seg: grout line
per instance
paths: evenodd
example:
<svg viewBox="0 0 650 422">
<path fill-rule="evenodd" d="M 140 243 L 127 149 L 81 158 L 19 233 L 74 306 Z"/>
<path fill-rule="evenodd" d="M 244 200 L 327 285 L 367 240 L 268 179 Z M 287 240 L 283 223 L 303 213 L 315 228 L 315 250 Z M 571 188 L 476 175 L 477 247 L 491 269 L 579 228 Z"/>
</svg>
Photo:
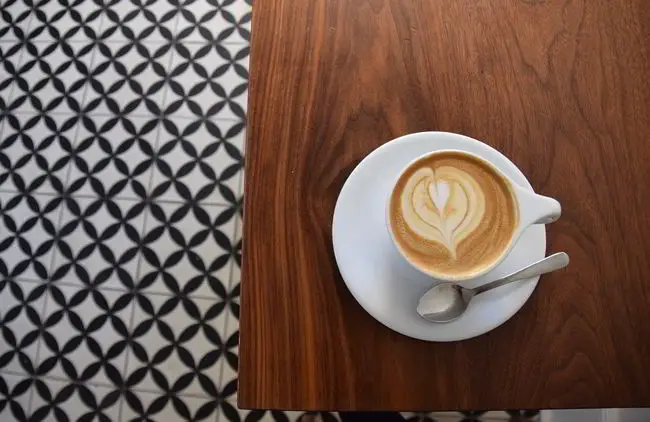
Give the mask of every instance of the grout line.
<svg viewBox="0 0 650 422">
<path fill-rule="evenodd" d="M 163 118 L 170 120 L 176 119 L 185 120 L 190 120 L 194 121 L 203 119 L 200 115 L 168 115 Z M 97 116 L 98 117 L 118 118 L 121 116 L 110 113 L 94 112 L 84 113 L 83 109 L 79 115 L 89 117 Z M 128 118 L 145 118 L 151 120 L 160 119 L 160 117 L 153 114 L 128 113 Z M 242 118 L 213 117 L 209 117 L 210 121 L 220 122 L 218 121 L 238 123 L 242 122 Z M 74 117 L 76 114 L 68 112 L 57 111 L 47 112 L 47 116 L 58 116 L 56 115 Z M 44 114 L 37 111 L 22 111 L 14 110 L 11 114 L 20 115 L 37 115 Z"/>
<path fill-rule="evenodd" d="M 27 410 L 28 417 L 31 417 L 31 414 L 34 400 L 35 388 L 31 388 L 28 399 Z M 26 50 L 25 46 L 21 46 L 19 54 L 15 62 L 16 73 L 19 70 Z M 28 33 L 35 15 L 34 10 L 31 10 L 25 27 L 25 32 Z M 14 92 L 16 89 L 17 81 L 14 81 L 9 92 L 7 103 L 10 104 L 14 99 Z M 36 346 L 37 358 L 41 344 L 43 340 L 40 334 Z M 41 311 L 41 315 L 45 315 L 47 294 L 46 296 Z M 22 42 L 17 39 L 15 40 L 6 40 L 14 45 Z M 5 125 L 1 128 L 4 136 L 4 129 L 7 125 L 4 121 Z"/>
<path fill-rule="evenodd" d="M 172 44 L 175 42 L 184 44 L 194 44 L 201 45 L 212 44 L 211 40 L 177 40 L 173 41 L 167 40 L 143 40 L 137 43 L 144 45 L 157 45 Z M 133 41 L 127 38 L 121 39 L 99 40 L 97 41 L 103 44 L 120 44 L 124 45 L 132 43 Z M 248 41 L 221 41 L 213 44 L 220 45 L 246 46 L 250 45 Z M 87 44 L 94 40 L 90 39 L 67 39 L 66 44 Z M 30 40 L 29 42 L 33 44 L 51 44 L 56 41 L 53 37 L 52 39 L 48 39 Z M 18 39 L 0 39 L 0 44 L 15 44 L 21 41 Z"/>
<path fill-rule="evenodd" d="M 240 228 L 243 232 L 243 215 L 240 215 L 239 211 L 243 211 L 243 207 L 245 166 L 242 166 L 239 176 L 237 192 L 238 199 L 241 198 L 240 210 L 238 210 L 234 228 L 233 239 L 236 242 L 240 237 Z M 224 327 L 224 337 L 230 332 L 229 327 L 231 316 L 230 297 L 226 304 L 226 313 Z M 238 265 L 235 259 L 232 259 L 228 284 L 227 295 L 229 296 L 233 287 L 234 279 L 234 268 Z M 219 389 L 223 388 L 223 378 L 226 364 L 229 364 L 222 358 L 220 372 L 218 378 L 218 383 Z M 244 163 L 246 158 L 247 130 L 245 127 L 244 132 L 244 140 L 241 151 Z M 220 407 L 217 405 L 216 422 L 220 422 L 221 418 Z M 237 319 L 237 332 L 239 329 L 239 322 Z M 246 97 L 248 97 L 249 93 L 247 88 Z M 238 371 L 235 375 L 238 380 Z M 235 398 L 234 406 L 237 406 Z M 241 283 L 241 277 L 239 282 Z"/>
<path fill-rule="evenodd" d="M 229 325 L 231 317 L 230 300 L 229 298 L 226 303 L 226 308 L 223 310 L 226 312 L 224 326 L 224 341 L 228 341 L 226 337 L 229 333 Z M 234 269 L 238 265 L 235 259 L 233 258 L 231 263 L 227 292 L 228 297 L 233 287 Z M 226 364 L 228 364 L 222 354 L 220 371 L 218 377 L 218 387 L 219 389 L 223 388 L 223 378 Z M 233 232 L 233 241 L 237 241 L 242 220 L 237 212 L 237 218 L 235 221 L 235 226 Z M 243 177 L 243 171 L 242 169 L 240 176 L 238 192 L 241 193 Z M 219 407 L 217 407 L 217 417 L 216 422 L 220 421 Z M 237 330 L 239 330 L 239 326 L 237 326 Z M 236 374 L 236 375 L 238 379 L 238 374 Z"/>
<path fill-rule="evenodd" d="M 50 282 L 49 278 L 55 268 L 55 264 L 57 255 L 57 243 L 58 235 L 62 227 L 65 209 L 67 205 L 65 199 L 61 204 L 61 208 L 59 211 L 58 221 L 55 230 L 53 249 L 48 272 L 48 280 L 44 280 L 49 284 Z M 39 335 L 35 356 L 35 365 L 38 366 L 40 362 L 42 349 L 44 340 L 42 335 Z M 67 165 L 65 181 L 65 185 L 67 185 L 71 176 L 73 164 L 71 159 Z M 45 295 L 42 314 L 44 320 L 46 317 L 50 293 L 48 288 L 48 294 Z M 72 144 L 73 148 L 76 145 L 80 131 L 80 129 L 83 124 L 80 120 L 77 125 Z M 89 84 L 86 80 L 81 97 L 81 104 L 85 103 L 88 94 Z M 90 60 L 91 65 L 93 63 L 98 49 L 97 45 L 93 44 Z M 100 16 L 100 25 L 104 17 Z M 33 409 L 31 408 L 32 404 L 30 402 L 30 414 Z"/>
<path fill-rule="evenodd" d="M 217 206 L 227 208 L 233 207 L 232 203 L 219 202 L 199 201 L 196 205 L 207 206 Z M 91 199 L 100 200 L 103 198 L 98 195 L 73 193 L 69 195 L 70 198 L 77 199 Z M 183 200 L 163 199 L 154 198 L 153 201 L 157 203 L 166 204 L 171 204 L 184 205 L 189 202 Z M 30 192 L 29 195 L 32 196 L 57 197 L 62 195 L 61 193 L 49 192 Z M 114 201 L 137 202 L 142 202 L 143 198 L 123 197 L 118 196 L 110 199 Z M 22 195 L 26 193 L 11 189 L 4 189 L 0 188 L 0 195 L 5 194 L 11 194 Z"/>
<path fill-rule="evenodd" d="M 26 49 L 25 46 L 21 47 L 18 55 L 15 61 L 9 61 L 15 65 L 16 74 L 20 68 L 22 61 Z M 11 87 L 8 94 L 6 103 L 10 104 L 14 99 L 13 95 L 16 90 L 17 81 L 15 80 L 11 83 Z M 31 21 L 33 18 L 33 14 L 30 14 L 28 23 L 27 24 L 27 29 L 31 25 Z M 12 40 L 10 44 L 16 44 L 20 42 L 19 40 Z M 7 120 L 3 119 L 3 123 Z"/>
<path fill-rule="evenodd" d="M 157 116 L 158 124 L 155 140 L 154 154 L 152 158 L 153 162 L 150 172 L 148 184 L 147 188 L 147 192 L 151 192 L 152 190 L 155 173 L 155 163 L 158 158 L 158 154 L 161 141 L 161 134 L 163 125 L 161 121 L 164 117 L 162 116 Z M 169 78 L 169 74 L 171 70 L 174 56 L 177 50 L 172 49 L 169 56 L 165 75 L 165 83 L 162 95 L 161 103 L 166 105 L 167 95 L 170 89 Z M 140 249 L 138 256 L 138 260 L 136 265 L 134 281 L 136 282 L 136 286 L 140 279 L 144 255 Z M 131 335 L 135 323 L 136 305 L 137 300 L 133 300 L 130 318 L 127 332 Z M 148 206 L 143 217 L 141 236 L 144 237 L 146 233 L 148 221 L 148 217 L 151 211 L 150 205 Z M 127 377 L 129 359 L 131 354 L 131 349 L 129 346 L 125 352 L 125 360 L 123 370 L 123 380 Z M 124 410 L 125 400 L 123 397 L 120 401 L 118 411 L 118 421 L 122 421 Z M 174 34 L 178 27 L 181 14 L 177 13 L 175 17 L 174 28 Z"/>
<path fill-rule="evenodd" d="M 243 189 L 245 170 L 245 166 L 242 166 L 239 176 L 237 191 L 237 199 L 242 198 L 240 208 L 243 208 Z M 224 325 L 224 338 L 230 333 L 229 326 L 231 317 L 230 298 L 227 301 L 225 309 L 226 313 Z M 237 241 L 239 237 L 239 230 L 241 225 L 243 228 L 243 216 L 241 216 L 238 209 L 233 232 L 233 242 Z M 227 292 L 228 297 L 233 287 L 235 266 L 239 265 L 233 257 L 231 264 L 228 284 Z M 218 377 L 218 388 L 223 389 L 223 379 L 226 365 L 228 364 L 222 354 L 220 371 Z M 247 131 L 245 127 L 244 132 L 244 140 L 241 151 L 244 163 L 245 161 L 245 150 L 247 142 Z M 219 405 L 217 405 L 216 422 L 220 422 L 221 418 Z M 249 93 L 247 88 L 246 96 L 247 98 Z M 237 322 L 237 330 L 239 330 L 238 320 Z M 236 377 L 238 378 L 238 373 L 235 373 Z M 223 339 L 227 342 L 227 337 Z"/>
<path fill-rule="evenodd" d="M 228 329 L 231 311 L 230 308 L 229 299 L 227 299 L 225 303 L 224 312 L 226 312 L 223 328 L 224 331 L 223 336 L 224 342 L 227 341 Z M 217 387 L 220 391 L 223 387 L 223 380 L 224 368 L 227 363 L 223 353 L 222 353 L 220 357 L 220 363 L 219 374 L 217 378 Z M 228 286 L 226 290 L 226 295 L 229 296 L 233 279 L 234 268 L 237 264 L 235 259 L 231 259 L 229 271 L 228 282 Z M 237 220 L 233 231 L 233 240 L 236 240 L 237 234 Z M 225 347 L 221 348 L 225 350 Z"/>
<path fill-rule="evenodd" d="M 126 294 L 132 292 L 129 289 L 104 286 L 91 286 L 86 284 L 69 282 L 70 281 L 56 281 L 50 283 L 56 286 L 71 287 L 85 289 L 92 288 L 99 291 L 114 292 Z M 141 290 L 140 293 L 146 296 L 170 297 L 174 297 L 177 295 L 170 293 L 154 291 Z M 214 301 L 218 301 L 221 299 L 215 294 L 214 296 L 189 294 L 186 298 L 191 299 L 197 299 Z M 21 277 L 15 277 L 13 280 L 20 283 L 24 283 L 39 284 L 43 282 L 42 280 L 38 280 Z"/>
<path fill-rule="evenodd" d="M 113 390 L 118 390 L 121 388 L 114 384 L 92 381 L 83 381 L 83 384 L 88 386 L 105 388 Z M 71 383 L 79 383 L 78 381 L 74 381 L 67 377 L 52 375 L 40 375 L 36 378 L 53 381 Z M 161 395 L 165 395 L 167 393 L 161 389 L 160 390 L 136 387 L 129 390 L 133 391 L 142 392 Z M 33 376 L 29 373 L 2 369 L 4 370 L 0 370 L 0 374 L 5 374 L 15 376 L 21 376 L 27 378 Z M 214 397 L 190 392 L 185 393 L 174 393 L 179 396 L 184 397 L 192 397 L 204 399 L 214 399 Z"/>
<path fill-rule="evenodd" d="M 69 186 L 73 168 L 74 154 L 70 154 L 73 156 L 68 165 L 64 186 Z M 93 48 L 90 59 L 90 67 L 89 72 L 91 72 L 97 56 L 98 48 L 96 44 L 93 44 Z M 88 98 L 89 90 L 89 83 L 87 80 L 84 84 L 84 90 L 82 96 L 82 100 L 79 106 L 83 106 L 86 102 Z M 78 138 L 80 133 L 81 127 L 83 126 L 83 122 L 80 118 L 72 145 L 75 149 L 79 140 Z M 99 24 L 101 25 L 105 16 L 101 15 Z"/>
</svg>

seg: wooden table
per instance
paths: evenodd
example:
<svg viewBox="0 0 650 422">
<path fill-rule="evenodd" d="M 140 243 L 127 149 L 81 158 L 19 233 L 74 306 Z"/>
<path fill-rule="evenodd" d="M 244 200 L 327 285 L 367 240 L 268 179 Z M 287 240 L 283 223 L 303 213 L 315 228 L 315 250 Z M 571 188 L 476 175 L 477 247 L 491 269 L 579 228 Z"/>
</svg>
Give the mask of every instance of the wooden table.
<svg viewBox="0 0 650 422">
<path fill-rule="evenodd" d="M 254 8 L 244 227 L 239 395 L 240 407 L 299 409 L 457 409 L 650 406 L 650 8 L 646 0 L 256 0 Z M 567 270 L 546 277 L 520 312 L 504 325 L 473 340 L 447 344 L 416 341 L 393 332 L 371 318 L 348 293 L 335 264 L 331 242 L 331 220 L 337 195 L 352 169 L 374 148 L 400 135 L 429 129 L 464 133 L 498 148 L 521 168 L 538 192 L 558 198 L 563 206 L 563 218 L 549 228 L 549 251 L 567 251 L 573 261 Z"/>
</svg>

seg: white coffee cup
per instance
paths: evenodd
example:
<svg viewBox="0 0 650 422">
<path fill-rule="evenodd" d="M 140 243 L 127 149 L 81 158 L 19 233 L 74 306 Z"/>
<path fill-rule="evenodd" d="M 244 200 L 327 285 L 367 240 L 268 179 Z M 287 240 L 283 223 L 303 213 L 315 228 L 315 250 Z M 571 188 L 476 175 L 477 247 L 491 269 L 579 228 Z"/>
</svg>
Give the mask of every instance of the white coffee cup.
<svg viewBox="0 0 650 422">
<path fill-rule="evenodd" d="M 409 163 L 397 177 L 387 201 L 386 214 L 386 223 L 391 239 L 403 258 L 415 268 L 422 272 L 439 280 L 454 282 L 458 282 L 475 278 L 483 275 L 495 268 L 506 258 L 521 235 L 528 227 L 534 224 L 547 224 L 555 221 L 561 216 L 561 206 L 559 202 L 552 198 L 534 193 L 520 186 L 502 172 L 493 163 L 478 155 L 460 150 L 444 149 L 425 154 L 416 158 Z M 391 207 L 392 193 L 397 183 L 406 170 L 419 161 L 436 154 L 440 154 L 446 152 L 453 152 L 473 157 L 488 166 L 508 183 L 518 207 L 518 222 L 512 234 L 508 245 L 499 256 L 481 270 L 468 276 L 453 277 L 449 276 L 442 276 L 425 268 L 410 258 L 396 239 L 389 215 Z"/>
</svg>

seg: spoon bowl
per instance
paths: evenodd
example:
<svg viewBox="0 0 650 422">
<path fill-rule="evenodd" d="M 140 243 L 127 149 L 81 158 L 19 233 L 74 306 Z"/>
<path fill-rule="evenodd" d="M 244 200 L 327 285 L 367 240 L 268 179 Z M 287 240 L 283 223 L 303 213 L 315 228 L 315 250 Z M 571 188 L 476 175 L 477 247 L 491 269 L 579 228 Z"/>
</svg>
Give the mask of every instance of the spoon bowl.
<svg viewBox="0 0 650 422">
<path fill-rule="evenodd" d="M 436 285 L 430 289 L 423 295 L 418 304 L 417 311 L 419 315 L 428 320 L 434 322 L 449 322 L 459 317 L 465 312 L 470 302 L 463 299 L 463 288 L 453 283 L 447 282 L 443 282 Z"/>
<path fill-rule="evenodd" d="M 567 253 L 561 252 L 549 256 L 509 275 L 502 278 L 472 289 L 466 288 L 451 282 L 442 282 L 429 289 L 420 299 L 416 310 L 420 316 L 429 321 L 439 323 L 450 322 L 460 317 L 466 310 L 474 296 L 510 283 L 533 277 L 563 268 L 570 262 Z"/>
</svg>

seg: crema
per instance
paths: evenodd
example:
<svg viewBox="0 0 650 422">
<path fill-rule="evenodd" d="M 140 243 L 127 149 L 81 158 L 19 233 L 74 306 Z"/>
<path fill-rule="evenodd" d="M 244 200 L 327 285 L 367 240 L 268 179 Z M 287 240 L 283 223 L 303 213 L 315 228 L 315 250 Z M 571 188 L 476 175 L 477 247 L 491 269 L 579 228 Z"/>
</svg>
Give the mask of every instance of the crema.
<svg viewBox="0 0 650 422">
<path fill-rule="evenodd" d="M 472 155 L 454 151 L 446 151 L 426 156 L 409 165 L 397 182 L 391 196 L 388 213 L 396 244 L 408 258 L 430 275 L 445 278 L 467 278 L 484 270 L 507 251 L 518 224 L 518 205 L 511 184 L 488 163 Z"/>
</svg>

